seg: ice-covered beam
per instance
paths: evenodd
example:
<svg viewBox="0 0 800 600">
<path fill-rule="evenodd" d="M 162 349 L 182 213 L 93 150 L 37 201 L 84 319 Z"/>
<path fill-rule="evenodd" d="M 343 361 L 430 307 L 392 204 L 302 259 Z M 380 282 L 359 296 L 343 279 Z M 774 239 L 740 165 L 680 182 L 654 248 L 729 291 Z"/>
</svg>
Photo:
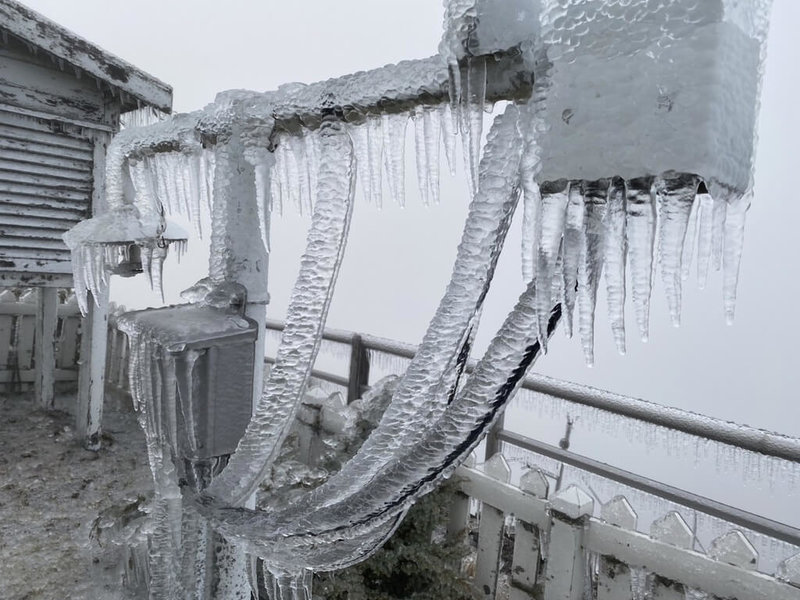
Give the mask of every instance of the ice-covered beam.
<svg viewBox="0 0 800 600">
<path fill-rule="evenodd" d="M 300 128 L 315 129 L 321 122 L 323 111 L 341 115 L 346 121 L 358 123 L 373 115 L 413 112 L 416 107 L 449 102 L 449 76 L 447 63 L 442 56 L 437 55 L 426 59 L 403 61 L 397 64 L 315 83 L 306 86 L 294 85 L 278 98 L 273 113 L 277 128 L 296 133 Z M 519 48 L 506 48 L 487 55 L 487 80 L 486 101 L 491 102 L 506 100 L 523 100 L 531 96 L 533 85 L 531 70 Z"/>
</svg>

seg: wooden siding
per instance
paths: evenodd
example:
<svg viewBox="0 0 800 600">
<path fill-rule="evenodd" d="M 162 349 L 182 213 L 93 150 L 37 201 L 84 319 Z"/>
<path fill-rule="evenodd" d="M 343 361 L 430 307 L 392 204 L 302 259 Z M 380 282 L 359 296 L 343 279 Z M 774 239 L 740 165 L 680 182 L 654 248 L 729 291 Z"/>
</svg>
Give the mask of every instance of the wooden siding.
<svg viewBox="0 0 800 600">
<path fill-rule="evenodd" d="M 104 92 L 92 77 L 78 77 L 73 69 L 68 65 L 62 70 L 63 63 L 53 62 L 43 53 L 34 54 L 26 50 L 26 46 L 10 37 L 5 44 L 0 44 L 0 102 L 30 110 L 54 114 L 73 119 L 99 123 L 104 123 L 104 105 L 109 91 Z"/>
<path fill-rule="evenodd" d="M 0 110 L 0 271 L 30 272 L 71 275 L 69 251 L 61 238 L 64 232 L 90 214 L 93 185 L 94 138 L 91 131 L 57 122 L 14 114 Z"/>
<path fill-rule="evenodd" d="M 93 85 L 106 86 L 118 97 L 123 112 L 135 109 L 141 104 L 152 106 L 166 112 L 170 112 L 172 101 L 172 88 L 164 83 L 69 31 L 54 22 L 13 0 L 0 0 L 0 29 L 3 35 L 0 41 L 17 39 L 23 41 L 41 54 L 52 58 L 59 68 L 70 69 L 78 77 L 82 75 Z"/>
</svg>

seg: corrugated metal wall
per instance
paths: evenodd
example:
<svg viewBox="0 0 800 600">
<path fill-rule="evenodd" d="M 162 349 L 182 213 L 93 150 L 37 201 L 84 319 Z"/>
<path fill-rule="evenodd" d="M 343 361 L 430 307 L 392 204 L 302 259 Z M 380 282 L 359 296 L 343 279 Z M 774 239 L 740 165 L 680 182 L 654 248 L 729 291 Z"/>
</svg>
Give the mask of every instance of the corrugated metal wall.
<svg viewBox="0 0 800 600">
<path fill-rule="evenodd" d="M 0 270 L 60 274 L 71 274 L 70 253 L 61 238 L 62 234 L 82 219 L 90 216 L 92 189 L 93 148 L 92 132 L 73 125 L 0 111 Z"/>
</svg>

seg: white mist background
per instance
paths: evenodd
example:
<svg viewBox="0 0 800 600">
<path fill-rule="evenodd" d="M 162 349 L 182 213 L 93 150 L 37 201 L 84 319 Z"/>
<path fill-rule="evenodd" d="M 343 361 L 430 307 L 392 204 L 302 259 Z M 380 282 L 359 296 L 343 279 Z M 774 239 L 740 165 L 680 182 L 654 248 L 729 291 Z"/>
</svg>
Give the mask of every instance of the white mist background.
<svg viewBox="0 0 800 600">
<path fill-rule="evenodd" d="M 796 0 L 775 0 L 760 118 L 755 197 L 749 214 L 735 325 L 726 326 L 722 307 L 721 274 L 715 274 L 704 292 L 697 289 L 694 275 L 684 286 L 682 327 L 671 325 L 658 275 L 653 297 L 650 342 L 640 343 L 628 300 L 628 354 L 618 356 L 610 333 L 603 294 L 599 299 L 596 329 L 596 367 L 586 368 L 578 339 L 568 340 L 558 331 L 549 353 L 534 366 L 537 372 L 781 433 L 800 436 L 800 364 L 798 310 L 800 282 L 796 251 L 800 208 L 797 189 L 800 81 L 798 77 L 800 5 Z M 135 3 L 118 0 L 23 0 L 29 6 L 175 87 L 174 110 L 191 111 L 210 103 L 218 91 L 236 88 L 269 90 L 290 81 L 311 82 L 436 53 L 441 31 L 442 3 L 428 0 L 310 0 L 303 2 L 264 0 L 141 0 Z M 410 123 L 406 159 L 407 208 L 392 205 L 384 183 L 384 209 L 366 204 L 359 194 L 347 250 L 327 325 L 418 344 L 448 281 L 469 202 L 461 157 L 456 178 L 449 177 L 443 160 L 440 204 L 423 208 L 417 190 Z M 634 441 L 600 439 L 576 425 L 575 450 L 600 458 L 783 520 L 797 522 L 798 484 L 790 487 L 737 486 L 723 477 L 711 477 L 689 459 L 667 460 Z M 270 317 L 283 319 L 310 221 L 290 210 L 273 218 L 270 269 Z M 478 351 L 484 347 L 522 291 L 519 256 L 521 218 L 516 218 L 487 303 L 478 339 Z M 164 271 L 167 302 L 179 302 L 178 293 L 207 273 L 207 241 L 194 241 L 180 267 L 170 257 Z M 535 410 L 511 408 L 508 420 L 516 430 L 556 441 L 563 431 L 564 422 L 549 421 Z M 127 280 L 113 278 L 112 299 L 131 308 L 162 305 L 141 277 Z"/>
</svg>

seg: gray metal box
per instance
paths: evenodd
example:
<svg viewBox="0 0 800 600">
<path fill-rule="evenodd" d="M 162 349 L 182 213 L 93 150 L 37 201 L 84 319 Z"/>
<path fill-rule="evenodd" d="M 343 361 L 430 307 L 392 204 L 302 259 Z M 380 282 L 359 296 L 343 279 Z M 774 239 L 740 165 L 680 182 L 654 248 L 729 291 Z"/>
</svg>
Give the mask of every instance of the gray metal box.
<svg viewBox="0 0 800 600">
<path fill-rule="evenodd" d="M 177 431 L 177 451 L 181 457 L 191 460 L 203 459 L 227 455 L 233 453 L 249 422 L 252 412 L 252 392 L 255 352 L 258 330 L 256 322 L 238 314 L 205 306 L 182 305 L 136 312 L 134 319 L 155 333 L 154 338 L 175 361 L 177 381 L 176 415 L 163 415 L 165 423 L 174 423 Z M 164 397 L 171 391 L 164 388 Z"/>
</svg>

